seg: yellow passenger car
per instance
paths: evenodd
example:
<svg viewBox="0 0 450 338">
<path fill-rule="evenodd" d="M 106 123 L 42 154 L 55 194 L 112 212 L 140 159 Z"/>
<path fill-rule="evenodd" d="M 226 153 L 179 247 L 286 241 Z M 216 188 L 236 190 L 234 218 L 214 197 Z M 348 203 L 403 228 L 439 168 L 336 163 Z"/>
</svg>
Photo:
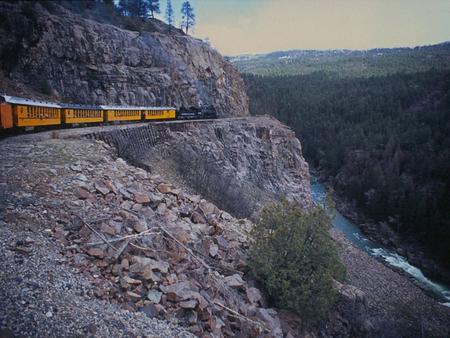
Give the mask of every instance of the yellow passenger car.
<svg viewBox="0 0 450 338">
<path fill-rule="evenodd" d="M 8 129 L 13 127 L 13 115 L 12 108 L 11 104 L 5 103 L 7 102 L 0 102 L 0 129 Z"/>
<path fill-rule="evenodd" d="M 0 129 L 7 129 L 15 127 L 22 128 L 57 125 L 63 125 L 111 122 L 171 120 L 179 118 L 176 108 L 172 107 L 130 106 L 110 106 L 96 105 L 90 106 L 73 104 L 55 103 L 33 100 L 5 95 L 0 95 Z"/>
<path fill-rule="evenodd" d="M 64 123 L 69 124 L 99 123 L 104 121 L 104 113 L 103 109 L 99 106 L 94 106 L 72 105 L 63 105 L 63 119 Z"/>
<path fill-rule="evenodd" d="M 170 107 L 146 107 L 144 111 L 144 119 L 147 120 L 158 120 L 175 119 L 176 117 L 176 108 Z"/>
<path fill-rule="evenodd" d="M 55 125 L 61 125 L 61 106 L 57 104 L 49 102 L 31 100 L 9 96 L 3 95 L 3 100 L 12 107 L 12 112 L 14 125 L 18 127 L 31 127 Z"/>
<path fill-rule="evenodd" d="M 102 109 L 106 111 L 107 117 L 107 122 L 118 121 L 138 121 L 142 119 L 142 111 L 141 107 L 121 106 L 101 106 Z"/>
</svg>

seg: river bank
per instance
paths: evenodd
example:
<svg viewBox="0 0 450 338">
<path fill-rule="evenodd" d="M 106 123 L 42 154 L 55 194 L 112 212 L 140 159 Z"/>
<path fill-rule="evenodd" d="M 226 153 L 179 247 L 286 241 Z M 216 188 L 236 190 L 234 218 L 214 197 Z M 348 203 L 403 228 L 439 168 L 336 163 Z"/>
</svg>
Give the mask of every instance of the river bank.
<svg viewBox="0 0 450 338">
<path fill-rule="evenodd" d="M 347 282 L 362 292 L 366 304 L 361 310 L 356 307 L 351 309 L 351 326 L 364 328 L 365 332 L 370 332 L 369 337 L 446 337 L 450 334 L 449 330 L 450 324 L 450 308 L 444 306 L 426 294 L 417 282 L 405 274 L 393 269 L 357 247 L 340 230 L 333 228 L 331 232 L 333 238 L 340 246 L 339 255 L 346 268 L 347 272 Z M 356 336 L 360 336 L 357 332 Z"/>
<path fill-rule="evenodd" d="M 336 210 L 351 221 L 356 224 L 363 234 L 372 241 L 381 245 L 387 249 L 391 250 L 406 258 L 408 262 L 421 270 L 427 278 L 431 278 L 445 284 L 450 284 L 450 271 L 437 262 L 427 250 L 422 245 L 412 238 L 407 238 L 399 236 L 392 228 L 394 225 L 387 222 L 376 222 L 366 215 L 361 209 L 357 207 L 355 202 L 348 199 L 347 197 L 333 189 L 333 198 Z M 328 188 L 333 188 L 331 183 L 328 177 L 322 173 L 316 170 L 311 170 L 312 175 L 318 179 L 318 181 Z"/>
<path fill-rule="evenodd" d="M 334 198 L 336 205 L 336 209 L 342 214 L 353 222 L 357 224 L 365 236 L 373 241 L 381 244 L 387 248 L 398 253 L 398 254 L 407 258 L 408 262 L 422 270 L 427 277 L 434 279 L 446 284 L 450 284 L 450 272 L 438 264 L 430 255 L 423 246 L 412 239 L 406 239 L 399 236 L 393 231 L 387 223 L 383 222 L 376 223 L 367 217 L 342 195 L 335 193 Z"/>
<path fill-rule="evenodd" d="M 351 314 L 351 327 L 361 328 L 366 332 L 377 332 L 376 336 L 401 337 L 413 337 L 417 336 L 428 337 L 447 337 L 450 324 L 450 309 L 448 305 L 450 298 L 450 290 L 443 286 L 425 277 L 420 270 L 407 262 L 405 258 L 365 237 L 357 226 L 335 209 L 331 234 L 340 247 L 339 253 L 341 259 L 347 270 L 347 283 L 355 287 L 365 300 L 363 308 L 353 307 L 349 310 Z M 326 188 L 312 176 L 311 189 L 315 203 L 330 206 L 326 196 Z"/>
</svg>

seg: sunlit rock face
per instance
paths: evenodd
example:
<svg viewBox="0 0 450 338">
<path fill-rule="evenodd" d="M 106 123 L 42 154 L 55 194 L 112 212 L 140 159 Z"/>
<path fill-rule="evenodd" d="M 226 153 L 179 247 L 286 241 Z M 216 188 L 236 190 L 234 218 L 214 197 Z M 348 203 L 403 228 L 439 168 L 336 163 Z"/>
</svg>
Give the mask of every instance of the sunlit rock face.
<svg viewBox="0 0 450 338">
<path fill-rule="evenodd" d="M 248 115 L 248 99 L 245 93 L 243 81 L 232 65 L 206 43 L 186 35 L 173 27 L 169 33 L 167 25 L 157 20 L 150 21 L 148 31 L 141 33 L 86 19 L 54 3 L 50 12 L 39 4 L 27 4 L 23 2 L 8 3 L 0 2 L 0 19 L 0 92 L 86 104 L 169 105 L 179 107 L 213 105 L 221 116 Z"/>
<path fill-rule="evenodd" d="M 303 158 L 301 144 L 293 131 L 275 119 L 266 116 L 237 119 L 230 119 L 205 122 L 173 123 L 143 126 L 144 127 L 99 132 L 91 135 L 116 147 L 119 155 L 142 167 L 154 172 L 162 173 L 173 181 L 186 186 L 214 202 L 221 208 L 240 217 L 253 217 L 267 203 L 285 198 L 296 201 L 306 209 L 312 206 L 308 163 Z"/>
</svg>

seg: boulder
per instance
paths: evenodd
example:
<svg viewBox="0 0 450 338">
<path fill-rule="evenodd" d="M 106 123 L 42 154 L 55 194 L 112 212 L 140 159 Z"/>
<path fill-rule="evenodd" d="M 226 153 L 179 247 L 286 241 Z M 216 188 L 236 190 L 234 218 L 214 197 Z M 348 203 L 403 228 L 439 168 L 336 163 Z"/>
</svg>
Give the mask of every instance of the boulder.
<svg viewBox="0 0 450 338">
<path fill-rule="evenodd" d="M 126 189 L 125 188 L 121 188 L 120 187 L 119 192 L 122 196 L 124 199 L 128 200 L 132 200 L 133 198 L 132 194 Z"/>
<path fill-rule="evenodd" d="M 130 227 L 134 229 L 136 232 L 140 233 L 147 230 L 148 229 L 146 224 L 137 217 L 137 216 L 130 212 L 121 209 L 120 214 L 123 218 L 125 224 Z"/>
<path fill-rule="evenodd" d="M 153 289 L 149 291 L 147 295 L 148 300 L 153 303 L 156 304 L 160 303 L 162 295 L 162 292 Z"/>
<path fill-rule="evenodd" d="M 212 243 L 209 246 L 209 255 L 212 257 L 216 257 L 218 253 L 219 248 L 216 244 Z"/>
<path fill-rule="evenodd" d="M 75 195 L 80 199 L 88 199 L 92 196 L 91 195 L 85 188 L 81 187 L 77 187 L 76 189 L 75 187 Z"/>
<path fill-rule="evenodd" d="M 106 256 L 105 251 L 99 248 L 90 248 L 87 252 L 89 255 L 98 258 L 102 258 Z"/>
<path fill-rule="evenodd" d="M 219 247 L 224 250 L 226 251 L 228 249 L 229 243 L 223 236 L 218 236 L 217 238 L 216 236 L 216 241 Z"/>
<path fill-rule="evenodd" d="M 366 304 L 366 296 L 364 292 L 356 287 L 348 284 L 339 283 L 341 282 L 335 280 L 334 282 L 337 289 L 340 295 L 352 302 L 360 302 L 358 303 Z"/>
<path fill-rule="evenodd" d="M 157 208 L 159 204 L 163 201 L 163 196 L 159 193 L 151 193 L 150 192 L 149 197 L 151 201 L 151 205 L 153 208 Z"/>
<path fill-rule="evenodd" d="M 166 295 L 169 301 L 178 302 L 185 300 L 190 299 L 193 297 L 192 292 L 192 286 L 190 282 L 185 281 L 181 282 L 180 282 L 166 286 L 161 286 L 160 288 L 162 292 Z"/>
<path fill-rule="evenodd" d="M 232 288 L 238 289 L 242 289 L 243 288 L 245 283 L 242 278 L 239 274 L 233 274 L 235 275 L 228 276 L 224 278 L 224 280 L 225 284 Z"/>
<path fill-rule="evenodd" d="M 130 285 L 139 285 L 143 282 L 137 279 L 132 278 L 126 275 L 125 276 L 121 278 L 121 286 L 125 288 L 126 288 Z"/>
<path fill-rule="evenodd" d="M 257 288 L 252 287 L 248 287 L 246 291 L 247 298 L 251 304 L 258 304 L 262 298 L 262 296 L 260 292 Z"/>
<path fill-rule="evenodd" d="M 136 302 L 140 300 L 141 300 L 141 296 L 140 295 L 136 293 L 131 291 L 127 291 L 126 294 L 129 299 L 134 302 Z"/>
<path fill-rule="evenodd" d="M 140 309 L 140 311 L 144 313 L 147 317 L 152 318 L 156 317 L 159 315 L 159 311 L 155 304 L 148 304 Z"/>
<path fill-rule="evenodd" d="M 269 329 L 272 337 L 279 338 L 283 338 L 283 333 L 281 327 L 280 321 L 275 310 L 262 308 L 257 309 L 257 315 L 266 325 Z"/>
<path fill-rule="evenodd" d="M 218 208 L 213 204 L 205 200 L 201 200 L 198 207 L 202 212 L 204 216 L 212 215 L 213 214 L 218 215 L 220 212 Z"/>
<path fill-rule="evenodd" d="M 100 230 L 103 234 L 108 234 L 106 235 L 114 236 L 116 233 L 115 229 L 112 227 L 106 224 L 102 224 Z"/>
<path fill-rule="evenodd" d="M 195 204 L 199 203 L 201 199 L 202 198 L 198 195 L 189 195 L 188 194 L 187 199 L 190 201 Z"/>
<path fill-rule="evenodd" d="M 136 203 L 141 204 L 148 204 L 152 201 L 151 200 L 148 194 L 144 193 L 135 193 L 134 195 L 134 199 Z"/>
<path fill-rule="evenodd" d="M 195 211 L 192 214 L 192 220 L 194 223 L 198 223 L 205 224 L 208 222 L 206 220 L 199 212 Z"/>
<path fill-rule="evenodd" d="M 216 235 L 222 235 L 224 231 L 225 227 L 224 227 L 223 223 L 217 222 L 215 223 L 213 228 L 214 232 L 213 234 Z"/>
<path fill-rule="evenodd" d="M 172 192 L 172 188 L 171 185 L 164 183 L 160 183 L 162 184 L 159 184 L 157 188 L 158 188 L 158 190 L 162 193 L 167 194 Z"/>
<path fill-rule="evenodd" d="M 148 230 L 148 228 L 146 224 L 139 220 L 133 224 L 133 228 L 136 232 L 141 233 L 147 230 Z"/>
<path fill-rule="evenodd" d="M 155 283 L 159 283 L 161 280 L 160 274 L 156 273 L 149 267 L 145 267 L 143 271 L 141 272 L 141 276 L 147 281 L 151 281 Z"/>
<path fill-rule="evenodd" d="M 107 195 L 110 191 L 110 190 L 107 186 L 104 181 L 98 180 L 94 182 L 94 185 L 95 189 L 103 195 Z"/>
<path fill-rule="evenodd" d="M 121 269 L 128 270 L 129 268 L 129 263 L 128 259 L 124 258 L 124 260 L 123 258 L 120 265 L 121 267 Z"/>
<path fill-rule="evenodd" d="M 188 309 L 193 309 L 197 306 L 197 302 L 198 303 L 196 299 L 188 299 L 190 300 L 182 301 L 179 304 L 181 308 Z"/>
<path fill-rule="evenodd" d="M 189 217 L 191 215 L 192 211 L 192 209 L 187 205 L 185 205 L 180 208 L 179 209 L 179 213 L 181 217 Z"/>
<path fill-rule="evenodd" d="M 227 220 L 228 221 L 232 220 L 232 216 L 228 213 L 224 211 L 221 212 L 221 217 L 223 220 Z"/>
<path fill-rule="evenodd" d="M 158 260 L 154 260 L 154 259 L 142 256 L 132 256 L 132 261 L 136 267 L 134 272 L 143 272 L 147 267 L 153 270 L 159 271 L 163 273 L 167 273 L 169 269 L 170 265 L 167 262 Z"/>
</svg>

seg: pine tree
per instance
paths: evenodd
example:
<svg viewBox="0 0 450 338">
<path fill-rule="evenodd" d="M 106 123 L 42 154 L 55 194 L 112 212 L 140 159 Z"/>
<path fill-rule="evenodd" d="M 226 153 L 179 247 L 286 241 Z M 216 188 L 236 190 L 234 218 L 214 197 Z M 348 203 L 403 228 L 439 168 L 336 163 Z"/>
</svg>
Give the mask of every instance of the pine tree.
<svg viewBox="0 0 450 338">
<path fill-rule="evenodd" d="M 117 6 L 120 13 L 125 16 L 131 16 L 130 9 L 132 6 L 131 7 L 132 0 L 120 0 Z"/>
<path fill-rule="evenodd" d="M 294 202 L 281 201 L 281 203 L 269 205 L 264 208 L 252 232 L 254 241 L 249 252 L 249 266 L 253 275 L 257 279 L 269 298 L 277 307 L 296 311 L 305 322 L 313 323 L 325 317 L 336 299 L 336 291 L 334 287 L 334 280 L 343 280 L 346 271 L 339 259 L 337 248 L 329 234 L 330 222 L 325 210 L 317 207 L 308 211 L 303 210 Z"/>
<path fill-rule="evenodd" d="M 169 29 L 173 24 L 174 20 L 174 12 L 171 0 L 167 0 L 166 10 L 165 15 L 166 20 L 169 25 Z"/>
<path fill-rule="evenodd" d="M 189 28 L 195 25 L 195 17 L 194 10 L 189 1 L 187 0 L 183 2 L 181 10 L 182 17 L 181 28 L 186 30 L 185 31 L 187 35 L 188 33 Z"/>
<path fill-rule="evenodd" d="M 159 0 L 147 0 L 148 5 L 148 9 L 150 12 L 150 18 L 154 18 L 154 13 L 160 13 L 160 5 Z"/>
<path fill-rule="evenodd" d="M 122 15 L 127 16 L 134 18 L 140 17 L 141 18 L 145 18 L 147 13 L 147 5 L 146 0 L 120 0 L 118 4 L 118 8 Z"/>
</svg>

